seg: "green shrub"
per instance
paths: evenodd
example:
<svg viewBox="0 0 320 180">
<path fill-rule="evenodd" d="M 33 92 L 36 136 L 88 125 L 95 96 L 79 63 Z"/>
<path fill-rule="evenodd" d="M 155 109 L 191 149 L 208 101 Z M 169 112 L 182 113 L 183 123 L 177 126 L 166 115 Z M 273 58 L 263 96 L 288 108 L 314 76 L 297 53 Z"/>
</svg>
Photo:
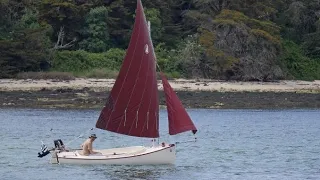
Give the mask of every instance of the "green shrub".
<svg viewBox="0 0 320 180">
<path fill-rule="evenodd" d="M 46 80 L 47 79 L 64 80 L 74 80 L 75 78 L 71 73 L 65 72 L 25 72 L 17 74 L 16 78 L 19 79 L 42 79 Z"/>
<path fill-rule="evenodd" d="M 90 71 L 97 68 L 101 69 L 102 68 L 106 68 L 112 70 L 119 70 L 125 54 L 125 51 L 121 49 L 111 49 L 104 53 L 90 53 L 82 50 L 74 51 L 66 51 L 56 52 L 54 56 L 53 63 L 53 69 L 57 71 L 61 71 L 78 73 Z"/>
<path fill-rule="evenodd" d="M 169 72 L 165 73 L 165 74 L 168 79 L 173 79 L 182 77 L 181 76 L 181 74 L 179 72 L 175 71 L 173 72 Z"/>
<path fill-rule="evenodd" d="M 285 41 L 283 42 L 284 52 L 281 58 L 281 61 L 288 70 L 289 75 L 293 76 L 295 79 L 308 80 L 320 79 L 320 60 L 318 59 L 313 59 L 308 57 L 304 55 L 302 50 L 299 45 L 298 45 L 291 41 Z"/>
<path fill-rule="evenodd" d="M 114 79 L 118 76 L 118 71 L 111 70 L 105 69 L 93 69 L 93 70 L 86 72 L 79 76 L 81 77 L 92 78 L 103 79 L 107 78 Z"/>
<path fill-rule="evenodd" d="M 102 6 L 91 9 L 90 12 L 86 15 L 85 20 L 85 25 L 82 32 L 83 32 L 84 40 L 79 43 L 80 47 L 81 48 L 87 50 L 85 51 L 94 52 L 103 52 L 108 49 L 110 45 L 107 21 L 108 19 L 108 11 L 106 7 Z"/>
<path fill-rule="evenodd" d="M 179 65 L 178 54 L 180 50 L 171 49 L 171 50 L 164 48 L 165 44 L 161 43 L 155 47 L 155 50 L 157 58 L 157 62 L 162 72 L 174 72 L 179 74 L 180 77 L 181 70 L 179 69 Z"/>
</svg>

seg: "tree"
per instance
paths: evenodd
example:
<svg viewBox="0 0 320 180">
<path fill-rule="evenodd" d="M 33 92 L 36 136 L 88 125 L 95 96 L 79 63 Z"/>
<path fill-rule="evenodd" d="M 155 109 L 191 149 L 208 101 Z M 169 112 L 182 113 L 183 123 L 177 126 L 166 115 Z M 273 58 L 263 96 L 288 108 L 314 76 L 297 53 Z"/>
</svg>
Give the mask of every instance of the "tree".
<svg viewBox="0 0 320 180">
<path fill-rule="evenodd" d="M 13 1 L 6 0 L 2 0 L 1 2 L 0 0 L 0 10 L 1 14 L 0 19 L 0 40 L 3 39 L 10 39 L 13 32 L 13 27 L 16 22 L 19 18 L 19 12 L 21 8 L 21 5 L 17 2 L 13 0 Z"/>
<path fill-rule="evenodd" d="M 297 44 L 292 41 L 286 40 L 284 41 L 283 42 L 283 52 L 281 56 L 281 60 L 291 78 L 298 79 L 309 80 L 320 79 L 320 64 L 319 60 L 315 59 L 308 58 L 304 53 L 303 49 Z"/>
<path fill-rule="evenodd" d="M 118 47 L 126 48 L 128 45 L 129 39 L 130 41 L 132 27 L 134 22 L 134 17 L 136 6 L 136 1 L 132 0 L 110 0 L 106 5 L 108 9 L 108 23 L 109 31 L 111 36 L 111 40 L 114 45 Z"/>
<path fill-rule="evenodd" d="M 278 21 L 283 27 L 282 32 L 282 36 L 286 39 L 291 39 L 297 43 L 301 43 L 302 39 L 303 39 L 304 35 L 314 32 L 316 30 L 315 26 L 314 26 L 317 20 L 315 12 L 312 9 L 312 7 L 308 7 L 307 4 L 301 1 L 295 1 L 294 3 L 293 1 L 285 11 L 281 13 Z"/>
<path fill-rule="evenodd" d="M 15 76 L 18 72 L 33 71 L 46 70 L 48 67 L 48 51 L 47 51 L 49 44 L 46 37 L 47 29 L 45 28 L 39 28 L 35 29 L 27 29 L 22 31 L 18 31 L 13 34 L 13 40 L 0 40 L 0 78 L 6 78 Z"/>
<path fill-rule="evenodd" d="M 316 31 L 305 35 L 303 41 L 302 46 L 308 56 L 311 57 L 320 59 L 320 17 L 319 19 L 316 23 Z M 319 62 L 320 64 L 320 61 Z"/>
<path fill-rule="evenodd" d="M 111 44 L 109 39 L 108 27 L 107 23 L 108 15 L 107 8 L 102 6 L 90 10 L 90 12 L 86 15 L 85 20 L 85 27 L 82 34 L 83 34 L 83 40 L 79 43 L 80 48 L 84 49 L 90 52 L 103 52 L 110 48 Z"/>
<path fill-rule="evenodd" d="M 160 43 L 165 43 L 166 48 L 174 48 L 178 45 L 182 38 L 186 37 L 187 33 L 184 32 L 182 22 L 182 14 L 183 10 L 185 7 L 187 2 L 185 3 L 180 1 L 187 1 L 185 0 L 165 0 L 167 1 L 159 0 L 144 0 L 144 5 L 147 10 L 150 9 L 155 9 L 160 12 L 157 16 L 159 20 L 160 22 L 161 20 L 161 25 L 159 23 L 159 29 L 161 26 L 161 42 L 160 41 L 156 42 L 156 44 Z M 152 24 L 156 24 L 158 23 L 152 22 Z M 154 25 L 152 25 L 152 29 L 154 29 Z M 149 18 L 148 16 L 147 14 L 147 18 Z M 186 0 L 189 1 L 191 0 Z"/>
<path fill-rule="evenodd" d="M 169 0 L 165 1 L 161 0 L 144 0 L 143 3 L 147 17 L 147 18 L 151 18 L 152 24 L 153 37 L 157 43 L 160 36 L 161 36 L 161 42 L 166 42 L 166 46 L 176 46 L 178 40 L 181 40 L 183 33 L 181 28 L 180 19 L 179 17 L 181 13 L 180 7 L 177 0 Z M 136 6 L 136 0 L 110 0 L 106 1 L 105 5 L 108 9 L 108 23 L 110 35 L 112 42 L 115 46 L 126 48 L 130 39 L 131 35 L 132 28 L 134 23 L 134 19 Z M 154 36 L 156 31 L 158 35 Z"/>
<path fill-rule="evenodd" d="M 31 1 L 18 1 L 14 0 L 12 1 L 0 1 L 0 7 L 3 11 L 3 16 L 0 17 L 2 26 L 0 26 L 3 31 L 2 37 L 0 37 L 0 65 L 1 63 L 0 77 L 11 77 L 20 72 L 29 71 L 39 71 L 48 68 L 48 49 L 51 44 L 48 37 L 50 30 L 49 26 L 41 26 L 38 22 L 38 11 L 35 5 L 39 0 Z"/>
<path fill-rule="evenodd" d="M 38 19 L 39 11 L 38 13 L 37 9 L 31 9 L 26 7 L 23 11 L 24 13 L 24 15 L 22 15 L 21 19 L 20 19 L 16 22 L 15 27 L 17 29 L 35 29 L 40 28 L 40 24 L 38 23 Z"/>
<path fill-rule="evenodd" d="M 41 24 L 48 24 L 52 26 L 54 32 L 53 35 L 52 40 L 57 41 L 56 45 L 60 40 L 60 43 L 65 44 L 76 41 L 80 35 L 79 31 L 83 25 L 84 21 L 84 16 L 88 10 L 88 5 L 75 2 L 75 1 L 53 0 L 43 0 L 39 8 L 40 14 L 39 12 L 39 17 Z M 63 34 L 63 36 L 60 35 Z M 63 37 L 63 39 L 60 38 Z M 70 46 L 65 46 L 68 47 Z M 62 49 L 64 48 L 59 48 Z"/>
<path fill-rule="evenodd" d="M 242 13 L 237 11 L 223 10 L 220 14 L 215 17 L 211 24 L 206 24 L 201 28 L 200 35 L 200 44 L 205 50 L 205 60 L 204 62 L 209 71 L 206 73 L 211 77 L 222 77 L 226 74 L 230 79 L 245 80 L 269 80 L 281 78 L 284 76 L 278 64 L 277 59 L 281 48 L 279 27 L 273 23 L 268 21 L 261 21 L 250 18 Z"/>
<path fill-rule="evenodd" d="M 154 8 L 149 8 L 151 9 L 145 9 L 145 12 L 147 20 L 150 21 L 151 25 L 151 33 L 154 44 L 156 44 L 160 42 L 162 37 L 162 32 L 163 34 L 164 28 L 162 26 L 162 22 L 160 16 L 160 12 L 159 10 Z"/>
</svg>

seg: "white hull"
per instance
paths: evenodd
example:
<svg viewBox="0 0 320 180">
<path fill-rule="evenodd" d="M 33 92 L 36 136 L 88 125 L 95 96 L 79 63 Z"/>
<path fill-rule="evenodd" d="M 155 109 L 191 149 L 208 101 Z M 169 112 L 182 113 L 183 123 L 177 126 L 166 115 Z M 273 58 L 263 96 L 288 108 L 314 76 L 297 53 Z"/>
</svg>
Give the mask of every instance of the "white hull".
<svg viewBox="0 0 320 180">
<path fill-rule="evenodd" d="M 149 147 L 137 146 L 121 148 L 110 149 L 100 150 L 94 150 L 100 153 L 96 155 L 84 156 L 80 154 L 82 153 L 78 151 L 62 152 L 58 152 L 60 153 L 53 152 L 52 155 L 51 163 L 56 164 L 56 163 L 63 164 L 94 164 L 117 165 L 145 165 L 168 164 L 174 164 L 175 160 L 175 146 L 166 144 L 164 146 L 158 145 L 160 146 Z"/>
</svg>

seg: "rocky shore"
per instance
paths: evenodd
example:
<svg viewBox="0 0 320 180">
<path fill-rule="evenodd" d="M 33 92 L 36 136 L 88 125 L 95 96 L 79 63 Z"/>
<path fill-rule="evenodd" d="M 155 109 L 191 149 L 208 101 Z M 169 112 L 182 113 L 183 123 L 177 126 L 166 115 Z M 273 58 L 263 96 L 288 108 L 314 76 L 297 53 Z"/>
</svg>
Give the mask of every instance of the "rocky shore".
<svg viewBox="0 0 320 180">
<path fill-rule="evenodd" d="M 177 93 L 183 104 L 188 108 L 209 108 L 232 109 L 275 109 L 298 108 L 320 108 L 320 81 L 307 82 L 305 81 L 287 81 L 263 83 L 259 82 L 229 82 L 202 80 L 174 80 L 169 82 Z M 98 109 L 102 108 L 114 83 L 114 80 L 88 79 L 78 79 L 71 81 L 39 80 L 17 80 L 5 79 L 0 81 L 0 108 L 75 108 Z M 161 85 L 159 82 L 160 96 L 160 102 L 161 106 L 165 107 L 165 100 Z"/>
</svg>

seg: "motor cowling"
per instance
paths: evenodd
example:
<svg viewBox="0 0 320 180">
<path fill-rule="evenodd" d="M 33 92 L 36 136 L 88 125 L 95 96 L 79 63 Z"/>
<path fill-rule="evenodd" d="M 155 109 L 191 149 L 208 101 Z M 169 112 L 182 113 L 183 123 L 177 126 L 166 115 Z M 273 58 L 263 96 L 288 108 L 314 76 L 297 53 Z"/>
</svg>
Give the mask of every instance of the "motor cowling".
<svg viewBox="0 0 320 180">
<path fill-rule="evenodd" d="M 65 148 L 65 147 L 61 139 L 56 139 L 58 140 L 54 140 L 54 143 L 55 149 L 62 150 L 66 149 Z"/>
</svg>

